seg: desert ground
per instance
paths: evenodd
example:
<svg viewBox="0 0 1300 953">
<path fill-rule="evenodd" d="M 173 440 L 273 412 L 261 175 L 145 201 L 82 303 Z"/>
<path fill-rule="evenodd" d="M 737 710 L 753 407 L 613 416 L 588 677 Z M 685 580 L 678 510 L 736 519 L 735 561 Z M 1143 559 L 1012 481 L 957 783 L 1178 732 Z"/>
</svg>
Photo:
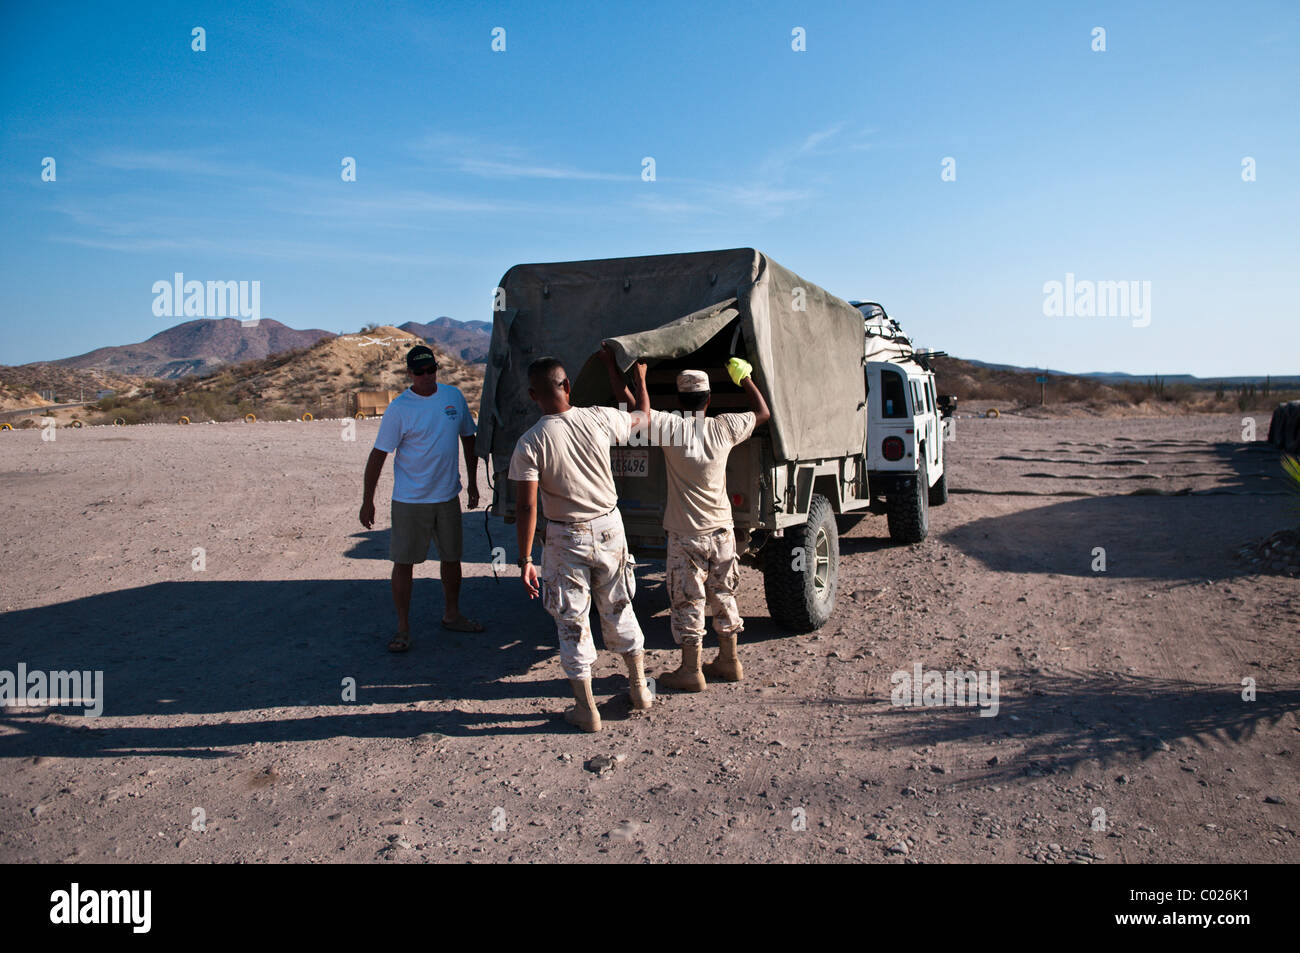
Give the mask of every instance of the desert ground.
<svg viewBox="0 0 1300 953">
<path fill-rule="evenodd" d="M 569 702 L 551 621 L 518 583 L 512 527 L 467 513 L 464 609 L 488 627 L 482 636 L 443 632 L 435 562 L 417 570 L 413 651 L 391 655 L 386 470 L 375 531 L 357 524 L 362 468 L 379 422 L 360 421 L 350 443 L 341 421 L 137 427 L 0 433 L 0 485 L 9 504 L 2 539 L 0 669 L 104 671 L 104 714 L 15 706 L 0 711 L 0 861 L 233 862 L 700 861 L 1175 863 L 1300 861 L 1300 720 L 1300 582 L 1242 558 L 1241 548 L 1299 520 L 1281 491 L 1275 450 L 1242 441 L 1240 416 L 1034 419 L 961 417 L 950 450 L 952 501 L 932 511 L 930 539 L 910 548 L 890 544 L 883 517 L 868 516 L 843 534 L 837 613 L 818 634 L 790 635 L 769 621 L 758 570 L 742 572 L 744 681 L 689 695 L 660 692 L 652 712 L 629 712 L 620 660 L 603 652 L 594 678 L 606 730 L 580 735 L 558 716 Z M 994 718 L 969 707 L 894 707 L 890 673 L 923 669 L 999 671 L 1000 705 Z M 661 562 L 640 568 L 637 598 L 652 676 L 674 660 Z M 505 568 L 493 579 L 491 545 L 506 547 Z M 343 701 L 344 680 L 355 679 L 356 701 Z"/>
</svg>

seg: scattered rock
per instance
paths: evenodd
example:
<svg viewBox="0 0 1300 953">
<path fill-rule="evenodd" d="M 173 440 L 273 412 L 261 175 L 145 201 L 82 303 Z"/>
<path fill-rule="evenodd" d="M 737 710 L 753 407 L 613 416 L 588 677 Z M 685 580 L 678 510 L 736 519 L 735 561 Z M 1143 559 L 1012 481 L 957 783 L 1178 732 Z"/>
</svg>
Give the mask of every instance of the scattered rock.
<svg viewBox="0 0 1300 953">
<path fill-rule="evenodd" d="M 590 759 L 584 763 L 584 769 L 600 776 L 612 772 L 615 763 L 614 759 L 604 755 L 597 755 Z"/>
<path fill-rule="evenodd" d="M 606 835 L 609 839 L 624 841 L 631 841 L 641 829 L 641 824 L 633 820 L 625 820 L 616 825 L 615 828 Z"/>
</svg>

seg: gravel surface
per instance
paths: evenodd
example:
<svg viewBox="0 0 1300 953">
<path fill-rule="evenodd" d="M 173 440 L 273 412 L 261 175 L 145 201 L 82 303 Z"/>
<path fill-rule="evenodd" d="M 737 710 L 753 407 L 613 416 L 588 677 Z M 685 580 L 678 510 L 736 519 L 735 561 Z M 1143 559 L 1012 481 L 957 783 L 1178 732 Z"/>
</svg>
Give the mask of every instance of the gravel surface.
<svg viewBox="0 0 1300 953">
<path fill-rule="evenodd" d="M 651 713 L 629 712 L 621 663 L 603 651 L 594 682 L 606 730 L 579 735 L 558 717 L 568 700 L 550 620 L 517 581 L 512 527 L 491 521 L 492 544 L 506 547 L 501 581 L 494 580 L 482 513 L 467 515 L 464 609 L 489 627 L 479 636 L 443 632 L 435 563 L 417 571 L 413 651 L 389 655 L 386 471 L 375 532 L 357 524 L 362 469 L 379 422 L 360 421 L 349 443 L 343 421 L 108 428 L 0 433 L 0 485 L 12 506 L 4 530 L 0 669 L 104 671 L 104 714 L 88 720 L 74 708 L 9 707 L 0 712 L 0 861 L 511 861 L 1140 862 L 1297 862 L 1298 581 L 1251 558 L 1252 546 L 1298 521 L 1281 492 L 1276 452 L 1242 442 L 1239 416 L 1053 420 L 960 418 L 951 452 L 951 502 L 932 511 L 930 539 L 911 548 L 890 545 L 883 517 L 866 517 L 842 537 L 838 610 L 820 633 L 792 637 L 769 621 L 757 570 L 742 571 L 744 682 L 712 685 L 701 695 L 661 693 Z M 891 703 L 892 672 L 998 671 L 997 715 L 962 706 L 904 708 Z M 637 601 L 654 675 L 673 660 L 661 563 L 642 567 Z"/>
</svg>

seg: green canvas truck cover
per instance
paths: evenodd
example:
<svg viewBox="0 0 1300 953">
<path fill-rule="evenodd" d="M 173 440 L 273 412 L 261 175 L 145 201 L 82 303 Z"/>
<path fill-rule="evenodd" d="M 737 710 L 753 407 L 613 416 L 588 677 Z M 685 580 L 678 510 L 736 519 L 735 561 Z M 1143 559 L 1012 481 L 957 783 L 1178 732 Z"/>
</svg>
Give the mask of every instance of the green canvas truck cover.
<svg viewBox="0 0 1300 953">
<path fill-rule="evenodd" d="M 740 249 L 563 263 L 517 265 L 504 274 L 498 295 L 479 418 L 478 450 L 498 476 L 507 470 L 516 441 L 541 415 L 528 396 L 527 367 L 542 355 L 559 358 L 570 375 L 575 405 L 603 403 L 609 394 L 602 364 L 588 359 L 607 341 L 625 370 L 640 358 L 650 362 L 687 356 L 719 333 L 737 337 L 734 351 L 748 359 L 773 412 L 769 431 L 776 462 L 849 456 L 863 452 L 865 437 L 864 333 L 862 312 L 754 250 Z"/>
</svg>

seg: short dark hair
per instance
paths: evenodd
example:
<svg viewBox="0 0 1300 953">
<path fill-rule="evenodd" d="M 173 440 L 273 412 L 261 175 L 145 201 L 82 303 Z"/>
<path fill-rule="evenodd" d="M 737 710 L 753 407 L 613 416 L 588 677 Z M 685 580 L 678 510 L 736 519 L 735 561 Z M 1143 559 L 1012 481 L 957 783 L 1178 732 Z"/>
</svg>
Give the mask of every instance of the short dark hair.
<svg viewBox="0 0 1300 953">
<path fill-rule="evenodd" d="M 678 392 L 678 397 L 683 409 L 691 411 L 698 411 L 704 408 L 711 396 L 711 392 L 707 390 L 703 391 L 685 392 Z"/>
<path fill-rule="evenodd" d="M 564 368 L 562 362 L 554 357 L 547 356 L 536 359 L 528 367 L 528 378 L 530 386 L 537 389 L 542 382 L 550 383 L 550 379 L 554 370 L 558 369 L 563 372 Z"/>
</svg>

